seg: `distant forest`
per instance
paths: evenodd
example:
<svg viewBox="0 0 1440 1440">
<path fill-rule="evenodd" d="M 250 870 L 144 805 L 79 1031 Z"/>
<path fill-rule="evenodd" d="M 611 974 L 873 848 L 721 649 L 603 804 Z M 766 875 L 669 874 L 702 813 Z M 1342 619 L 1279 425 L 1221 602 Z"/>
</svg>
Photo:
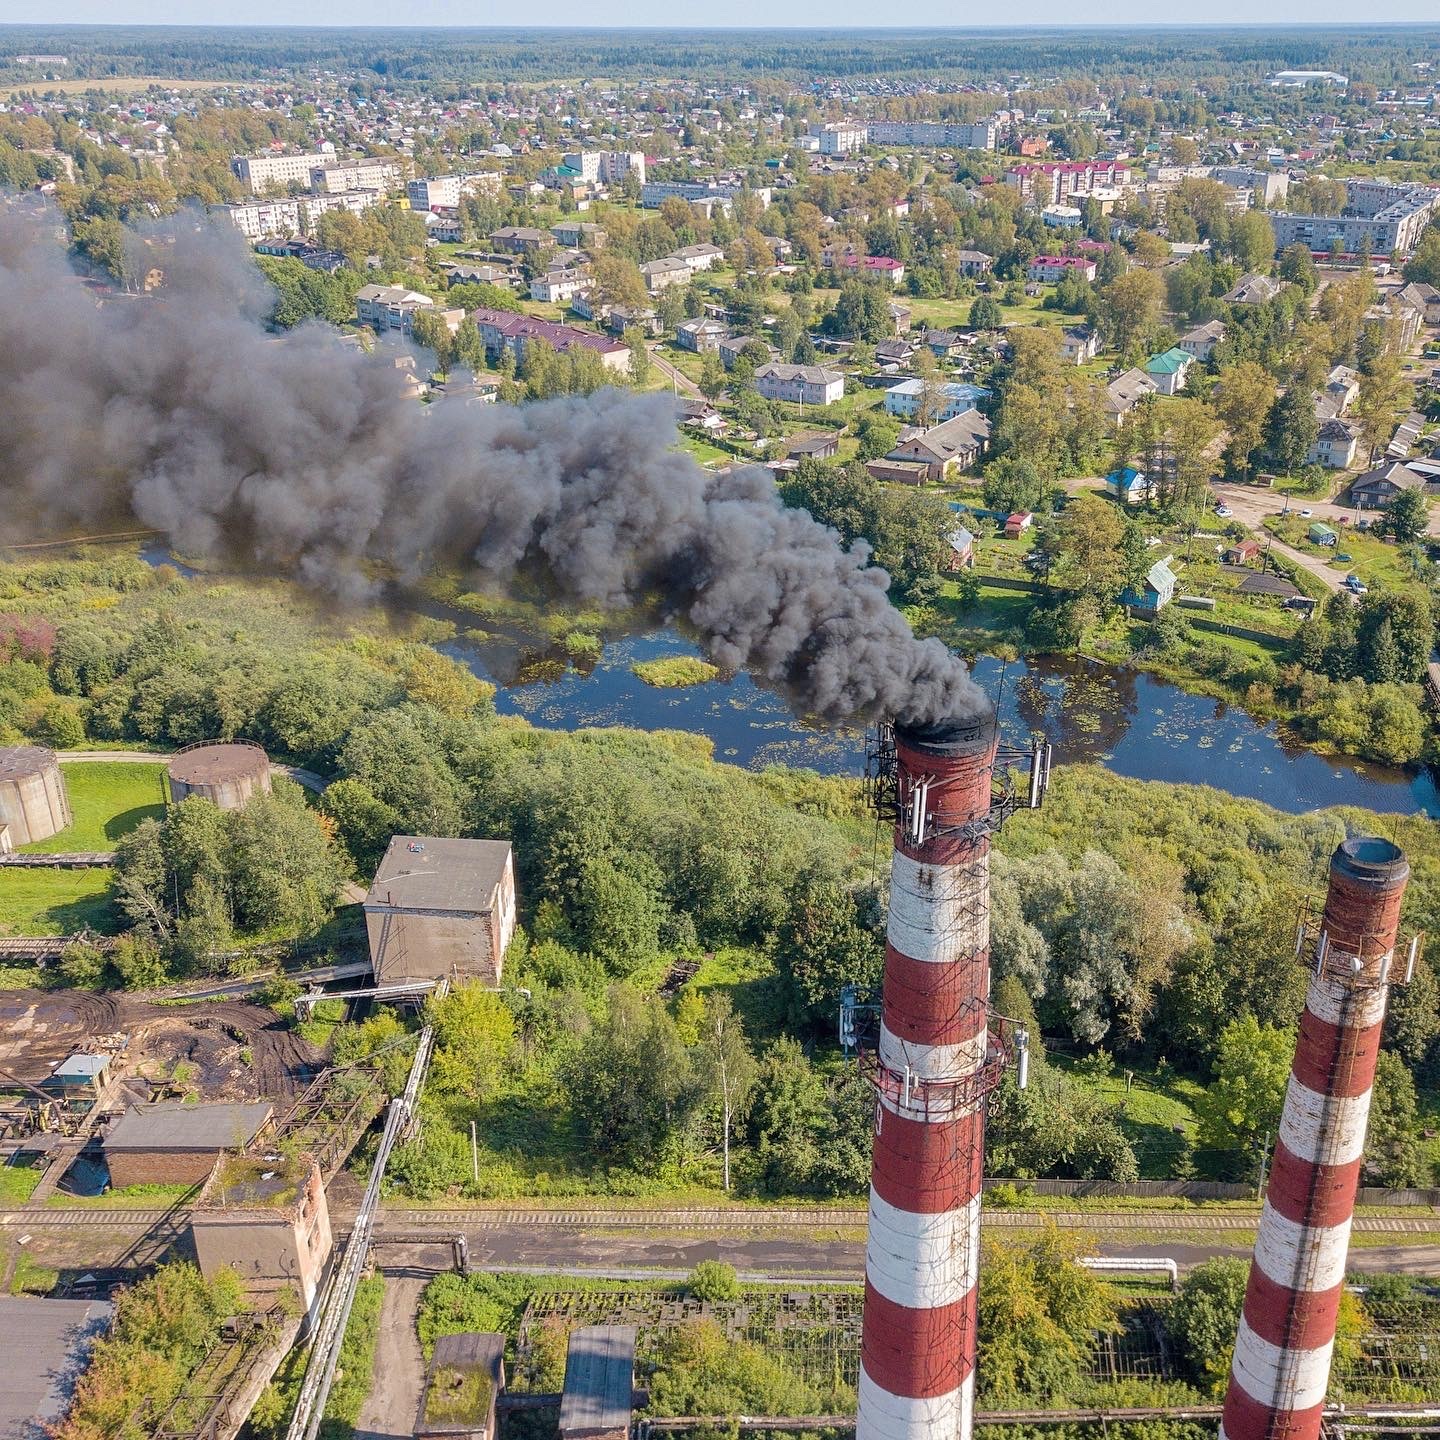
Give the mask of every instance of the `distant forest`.
<svg viewBox="0 0 1440 1440">
<path fill-rule="evenodd" d="M 314 69 L 375 76 L 378 83 L 467 85 L 606 77 L 612 79 L 705 76 L 806 82 L 829 77 L 941 78 L 947 87 L 1013 77 L 1142 75 L 1157 81 L 1196 77 L 1243 84 L 1279 68 L 1330 68 L 1384 88 L 1414 79 L 1413 63 L 1433 59 L 1440 44 L 1440 26 L 1300 26 L 1249 28 L 937 30 L 729 30 L 313 29 L 0 25 L 0 75 L 8 84 L 45 83 L 35 67 L 12 64 L 15 54 L 63 54 L 71 62 L 61 73 L 75 79 L 154 75 L 187 80 L 265 80 Z"/>
</svg>

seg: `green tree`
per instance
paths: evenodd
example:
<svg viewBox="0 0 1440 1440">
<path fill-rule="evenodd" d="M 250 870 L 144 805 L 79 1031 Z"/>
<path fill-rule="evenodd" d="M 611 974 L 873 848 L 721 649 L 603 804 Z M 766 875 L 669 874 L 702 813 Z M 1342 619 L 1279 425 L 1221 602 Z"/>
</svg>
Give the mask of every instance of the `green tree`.
<svg viewBox="0 0 1440 1440">
<path fill-rule="evenodd" d="M 1122 547 L 1125 530 L 1125 519 L 1115 506 L 1093 494 L 1082 494 L 1070 503 L 1047 533 L 1045 544 L 1053 559 L 1051 575 L 1057 585 L 1102 604 L 1112 603 L 1126 582 L 1126 562 Z"/>
<path fill-rule="evenodd" d="M 629 374 L 632 383 L 638 388 L 643 388 L 648 382 L 651 371 L 651 362 L 650 355 L 643 331 L 637 325 L 626 328 L 624 340 L 630 351 Z"/>
<path fill-rule="evenodd" d="M 756 1077 L 755 1061 L 745 1036 L 743 1022 L 735 1012 L 729 996 L 722 991 L 710 991 L 705 996 L 701 1030 L 699 1062 L 719 1109 L 722 1152 L 722 1182 L 725 1193 L 731 1190 L 730 1143 L 737 1117 L 743 1113 Z"/>
<path fill-rule="evenodd" d="M 1267 422 L 1267 448 L 1288 475 L 1304 464 L 1318 433 L 1318 424 L 1310 395 L 1297 386 L 1291 386 L 1274 405 Z"/>
<path fill-rule="evenodd" d="M 978 330 L 995 330 L 1001 328 L 1003 321 L 1003 315 L 999 303 L 990 295 L 979 295 L 972 302 L 968 316 L 968 324 L 970 328 Z"/>
<path fill-rule="evenodd" d="M 791 1025 L 807 1025 L 821 1032 L 830 1031 L 836 1023 L 841 989 L 852 984 L 863 994 L 869 994 L 879 983 L 882 953 L 878 940 L 864 920 L 873 903 L 849 887 L 808 877 L 793 892 L 787 912 L 775 935 L 775 953 L 786 994 L 787 1012 Z"/>
<path fill-rule="evenodd" d="M 703 395 L 712 402 L 716 401 L 726 388 L 726 377 L 723 365 L 717 353 L 712 351 L 705 354 L 702 360 L 702 370 L 698 385 Z"/>
<path fill-rule="evenodd" d="M 1179 1293 L 1166 1310 L 1165 1327 L 1192 1378 L 1210 1395 L 1223 1395 L 1229 1375 L 1234 1345 L 1250 1268 L 1246 1261 L 1233 1257 L 1217 1257 L 1197 1264 L 1183 1280 Z"/>
<path fill-rule="evenodd" d="M 1246 360 L 1222 370 L 1217 384 L 1213 404 L 1216 412 L 1230 434 L 1226 449 L 1227 461 L 1233 473 L 1249 475 L 1254 454 L 1261 445 L 1275 397 L 1274 382 L 1261 366 L 1253 361 Z"/>
<path fill-rule="evenodd" d="M 1231 1173 L 1244 1173 L 1259 1161 L 1261 1149 L 1277 1130 L 1293 1057 L 1293 1037 L 1290 1032 L 1263 1025 L 1247 1014 L 1227 1025 L 1220 1035 L 1213 1067 L 1215 1079 L 1196 1103 L 1199 1145 L 1228 1156 Z"/>
<path fill-rule="evenodd" d="M 1384 532 L 1402 544 L 1412 544 L 1425 534 L 1429 520 L 1429 506 L 1424 490 L 1418 487 L 1401 491 L 1386 508 L 1383 518 Z"/>
<path fill-rule="evenodd" d="M 1429 1186 L 1433 1178 L 1433 1169 L 1419 1142 L 1420 1125 L 1414 1079 L 1401 1057 L 1383 1048 L 1379 1054 L 1366 1140 L 1366 1169 L 1371 1170 L 1382 1185 L 1393 1187 Z"/>
</svg>

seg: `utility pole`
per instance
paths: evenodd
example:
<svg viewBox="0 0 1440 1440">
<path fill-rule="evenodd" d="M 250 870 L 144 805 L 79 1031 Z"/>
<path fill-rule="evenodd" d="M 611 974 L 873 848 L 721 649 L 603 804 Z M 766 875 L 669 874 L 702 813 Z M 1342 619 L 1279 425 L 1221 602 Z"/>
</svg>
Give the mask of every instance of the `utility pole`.
<svg viewBox="0 0 1440 1440">
<path fill-rule="evenodd" d="M 1270 1138 L 1270 1133 L 1267 1129 L 1260 1153 L 1257 1180 L 1257 1200 L 1263 1200 L 1264 1195 Z"/>
<path fill-rule="evenodd" d="M 472 1119 L 470 1125 L 472 1148 L 472 1171 L 474 1183 L 478 1186 L 479 1179 L 478 1158 L 478 1144 L 476 1122 Z"/>
</svg>

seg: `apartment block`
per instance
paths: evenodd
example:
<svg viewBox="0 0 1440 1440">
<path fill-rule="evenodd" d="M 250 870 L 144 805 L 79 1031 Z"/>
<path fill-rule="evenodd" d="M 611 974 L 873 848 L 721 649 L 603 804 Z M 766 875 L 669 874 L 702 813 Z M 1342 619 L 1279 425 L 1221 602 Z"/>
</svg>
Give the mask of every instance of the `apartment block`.
<svg viewBox="0 0 1440 1440">
<path fill-rule="evenodd" d="M 274 187 L 283 188 L 291 184 L 310 186 L 313 171 L 335 163 L 336 158 L 333 146 L 326 144 L 318 153 L 291 155 L 233 156 L 231 163 L 232 172 L 257 195 Z"/>
</svg>

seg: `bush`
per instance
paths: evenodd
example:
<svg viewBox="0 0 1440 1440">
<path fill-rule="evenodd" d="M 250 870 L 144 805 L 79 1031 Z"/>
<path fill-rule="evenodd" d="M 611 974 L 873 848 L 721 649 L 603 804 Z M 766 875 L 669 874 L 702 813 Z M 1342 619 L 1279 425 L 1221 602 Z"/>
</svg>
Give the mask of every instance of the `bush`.
<svg viewBox="0 0 1440 1440">
<path fill-rule="evenodd" d="M 1246 1261 L 1232 1257 L 1216 1257 L 1195 1267 L 1182 1283 L 1180 1292 L 1166 1313 L 1165 1326 L 1193 1379 L 1214 1395 L 1222 1394 L 1226 1384 L 1250 1266 Z"/>
<path fill-rule="evenodd" d="M 687 1283 L 687 1288 L 697 1299 L 710 1302 L 724 1302 L 736 1300 L 741 1292 L 736 1269 L 728 1263 L 712 1260 L 703 1260 L 695 1266 Z"/>
</svg>

